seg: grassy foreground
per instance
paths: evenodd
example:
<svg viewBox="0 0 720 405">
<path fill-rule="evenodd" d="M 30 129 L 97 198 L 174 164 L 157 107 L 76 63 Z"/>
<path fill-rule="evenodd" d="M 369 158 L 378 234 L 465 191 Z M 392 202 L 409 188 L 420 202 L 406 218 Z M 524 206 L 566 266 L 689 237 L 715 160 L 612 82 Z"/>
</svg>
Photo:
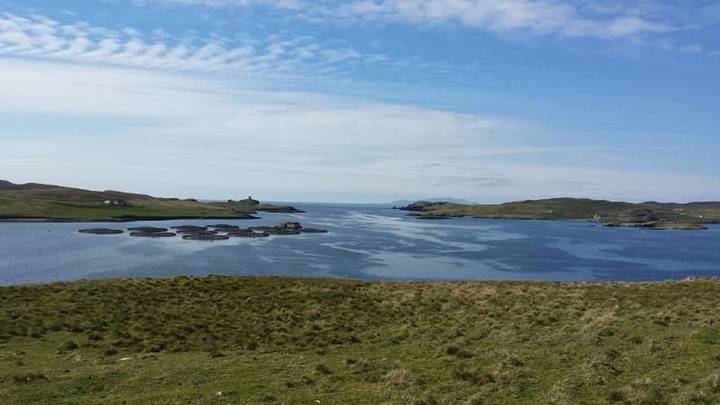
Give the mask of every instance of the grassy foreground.
<svg viewBox="0 0 720 405">
<path fill-rule="evenodd" d="M 576 284 L 511 282 L 391 283 L 304 279 L 241 277 L 169 278 L 77 282 L 0 288 L 0 397 L 3 404 L 108 404 L 194 404 L 217 403 L 240 404 L 474 404 L 543 403 L 708 404 L 720 402 L 720 280 L 705 280 L 636 284 Z"/>
</svg>

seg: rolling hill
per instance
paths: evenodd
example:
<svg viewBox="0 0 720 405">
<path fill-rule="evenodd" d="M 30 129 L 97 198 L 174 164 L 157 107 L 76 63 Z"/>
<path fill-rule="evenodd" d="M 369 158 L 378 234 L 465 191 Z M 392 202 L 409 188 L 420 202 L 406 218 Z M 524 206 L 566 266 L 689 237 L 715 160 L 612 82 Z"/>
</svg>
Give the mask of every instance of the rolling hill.
<svg viewBox="0 0 720 405">
<path fill-rule="evenodd" d="M 293 207 L 278 207 L 249 200 L 221 202 L 200 202 L 194 199 L 160 198 L 147 195 L 110 190 L 102 191 L 95 191 L 61 186 L 32 183 L 24 184 L 15 184 L 8 181 L 0 181 L 0 219 L 6 220 L 61 221 L 119 221 L 205 218 L 212 219 L 251 219 L 256 211 L 293 211 Z"/>
<path fill-rule="evenodd" d="M 435 219 L 453 217 L 463 217 L 513 219 L 562 220 L 586 220 L 600 222 L 612 226 L 633 226 L 659 229 L 676 228 L 697 229 L 708 223 L 720 223 L 720 202 L 665 203 L 655 202 L 636 203 L 574 198 L 552 198 L 554 199 L 529 200 L 497 204 L 473 205 L 438 202 L 419 201 L 400 209 L 414 212 L 421 219 Z"/>
</svg>

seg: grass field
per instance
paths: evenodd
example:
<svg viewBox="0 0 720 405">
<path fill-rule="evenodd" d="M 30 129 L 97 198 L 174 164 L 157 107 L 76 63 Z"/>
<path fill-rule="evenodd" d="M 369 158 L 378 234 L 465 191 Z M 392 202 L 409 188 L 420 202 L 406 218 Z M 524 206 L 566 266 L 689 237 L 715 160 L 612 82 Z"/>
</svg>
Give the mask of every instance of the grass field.
<svg viewBox="0 0 720 405">
<path fill-rule="evenodd" d="M 200 404 L 211 403 L 246 404 L 563 404 L 610 403 L 637 404 L 711 404 L 720 402 L 720 280 L 702 280 L 638 284 L 580 284 L 509 282 L 395 283 L 310 279 L 241 277 L 171 278 L 93 281 L 0 288 L 0 402 L 10 404 Z"/>
</svg>

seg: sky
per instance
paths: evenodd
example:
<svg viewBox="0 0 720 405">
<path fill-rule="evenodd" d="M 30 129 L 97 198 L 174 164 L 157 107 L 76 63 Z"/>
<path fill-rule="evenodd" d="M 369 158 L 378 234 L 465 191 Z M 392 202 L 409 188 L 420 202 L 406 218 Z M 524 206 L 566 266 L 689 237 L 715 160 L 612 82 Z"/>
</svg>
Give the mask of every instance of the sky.
<svg viewBox="0 0 720 405">
<path fill-rule="evenodd" d="M 0 0 L 0 179 L 148 193 L 156 196 L 218 199 L 254 197 L 269 201 L 384 202 L 435 197 L 450 197 L 485 203 L 565 196 L 634 201 L 720 200 L 720 0 L 345 0 Z"/>
</svg>

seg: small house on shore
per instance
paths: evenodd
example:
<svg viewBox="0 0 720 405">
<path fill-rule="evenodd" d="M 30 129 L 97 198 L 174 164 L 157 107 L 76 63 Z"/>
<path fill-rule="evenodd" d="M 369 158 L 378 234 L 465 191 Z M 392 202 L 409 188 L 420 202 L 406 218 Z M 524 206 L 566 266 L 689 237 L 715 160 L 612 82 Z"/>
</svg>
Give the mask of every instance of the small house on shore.
<svg viewBox="0 0 720 405">
<path fill-rule="evenodd" d="M 114 199 L 116 200 L 107 200 L 103 201 L 104 206 L 123 207 L 130 207 L 131 205 L 127 202 L 123 200 L 119 199 Z"/>
</svg>

